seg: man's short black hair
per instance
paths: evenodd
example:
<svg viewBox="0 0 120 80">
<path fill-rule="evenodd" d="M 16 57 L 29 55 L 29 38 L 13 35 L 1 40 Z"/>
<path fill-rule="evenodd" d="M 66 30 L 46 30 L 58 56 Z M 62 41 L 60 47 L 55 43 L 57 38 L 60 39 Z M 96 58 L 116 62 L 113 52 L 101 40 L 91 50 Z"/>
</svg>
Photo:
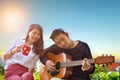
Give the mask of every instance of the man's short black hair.
<svg viewBox="0 0 120 80">
<path fill-rule="evenodd" d="M 64 30 L 60 28 L 53 30 L 52 35 L 51 33 L 50 39 L 52 39 L 53 40 L 56 36 L 60 34 L 60 33 L 65 34 Z"/>
</svg>

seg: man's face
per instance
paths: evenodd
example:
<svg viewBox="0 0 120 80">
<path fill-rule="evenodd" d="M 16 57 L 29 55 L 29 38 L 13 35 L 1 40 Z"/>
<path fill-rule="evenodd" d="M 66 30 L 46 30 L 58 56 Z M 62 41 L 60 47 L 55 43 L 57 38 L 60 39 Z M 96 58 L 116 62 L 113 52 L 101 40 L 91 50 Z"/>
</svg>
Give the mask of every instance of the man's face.
<svg viewBox="0 0 120 80">
<path fill-rule="evenodd" d="M 56 36 L 53 40 L 57 46 L 58 46 L 65 49 L 69 48 L 70 44 L 70 39 L 69 41 L 68 35 L 60 33 L 60 34 Z"/>
</svg>

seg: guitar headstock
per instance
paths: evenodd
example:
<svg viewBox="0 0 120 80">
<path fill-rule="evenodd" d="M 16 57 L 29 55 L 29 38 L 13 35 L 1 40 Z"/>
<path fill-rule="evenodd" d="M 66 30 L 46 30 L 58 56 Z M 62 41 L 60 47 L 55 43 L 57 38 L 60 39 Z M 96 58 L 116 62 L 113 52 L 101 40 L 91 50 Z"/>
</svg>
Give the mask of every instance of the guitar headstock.
<svg viewBox="0 0 120 80">
<path fill-rule="evenodd" d="M 111 55 L 108 56 L 107 54 L 106 56 L 102 55 L 103 56 L 99 56 L 94 59 L 95 63 L 100 64 L 106 64 L 110 63 L 115 62 L 115 57 Z"/>
</svg>

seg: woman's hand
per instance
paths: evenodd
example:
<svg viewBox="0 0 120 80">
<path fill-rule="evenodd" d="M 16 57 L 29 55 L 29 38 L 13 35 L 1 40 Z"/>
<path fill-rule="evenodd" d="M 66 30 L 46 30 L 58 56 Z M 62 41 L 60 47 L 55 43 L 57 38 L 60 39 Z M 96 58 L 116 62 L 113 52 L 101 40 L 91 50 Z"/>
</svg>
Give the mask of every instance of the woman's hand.
<svg viewBox="0 0 120 80">
<path fill-rule="evenodd" d="M 23 46 L 24 45 L 19 45 L 21 46 L 16 46 L 12 51 L 13 55 L 14 54 L 21 51 L 21 50 Z"/>
<path fill-rule="evenodd" d="M 87 58 L 83 58 L 85 59 L 82 61 L 82 68 L 81 66 L 82 71 L 85 71 L 90 69 L 91 68 L 91 64 L 89 60 Z"/>
<path fill-rule="evenodd" d="M 19 45 L 21 46 L 17 46 L 13 49 L 4 55 L 4 59 L 6 62 L 6 60 L 11 58 L 15 53 L 20 52 L 23 45 Z"/>
<path fill-rule="evenodd" d="M 32 73 L 33 73 L 35 69 L 33 68 L 28 70 L 28 71 Z"/>
<path fill-rule="evenodd" d="M 12 55 L 11 51 L 6 54 L 4 54 L 4 59 L 6 62 L 6 60 L 11 58 L 12 56 Z"/>
</svg>

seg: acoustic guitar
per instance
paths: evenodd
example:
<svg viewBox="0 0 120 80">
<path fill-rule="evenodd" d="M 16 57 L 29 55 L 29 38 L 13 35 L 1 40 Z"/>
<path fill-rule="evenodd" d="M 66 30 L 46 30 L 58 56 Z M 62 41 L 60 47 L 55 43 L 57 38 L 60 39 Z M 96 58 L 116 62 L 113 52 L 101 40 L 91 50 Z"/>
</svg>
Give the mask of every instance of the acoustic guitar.
<svg viewBox="0 0 120 80">
<path fill-rule="evenodd" d="M 50 53 L 47 54 L 48 59 L 52 60 L 56 65 L 55 68 L 56 66 L 56 70 L 54 71 L 47 71 L 47 70 L 46 66 L 42 66 L 41 70 L 43 71 L 40 71 L 40 80 L 50 80 L 52 78 L 69 78 L 72 74 L 72 66 L 75 66 L 82 65 L 82 62 L 83 60 L 72 61 L 72 60 L 71 56 L 67 55 L 63 53 L 61 53 L 57 55 Z M 93 59 L 89 59 L 90 63 L 94 63 L 94 60 Z"/>
</svg>

